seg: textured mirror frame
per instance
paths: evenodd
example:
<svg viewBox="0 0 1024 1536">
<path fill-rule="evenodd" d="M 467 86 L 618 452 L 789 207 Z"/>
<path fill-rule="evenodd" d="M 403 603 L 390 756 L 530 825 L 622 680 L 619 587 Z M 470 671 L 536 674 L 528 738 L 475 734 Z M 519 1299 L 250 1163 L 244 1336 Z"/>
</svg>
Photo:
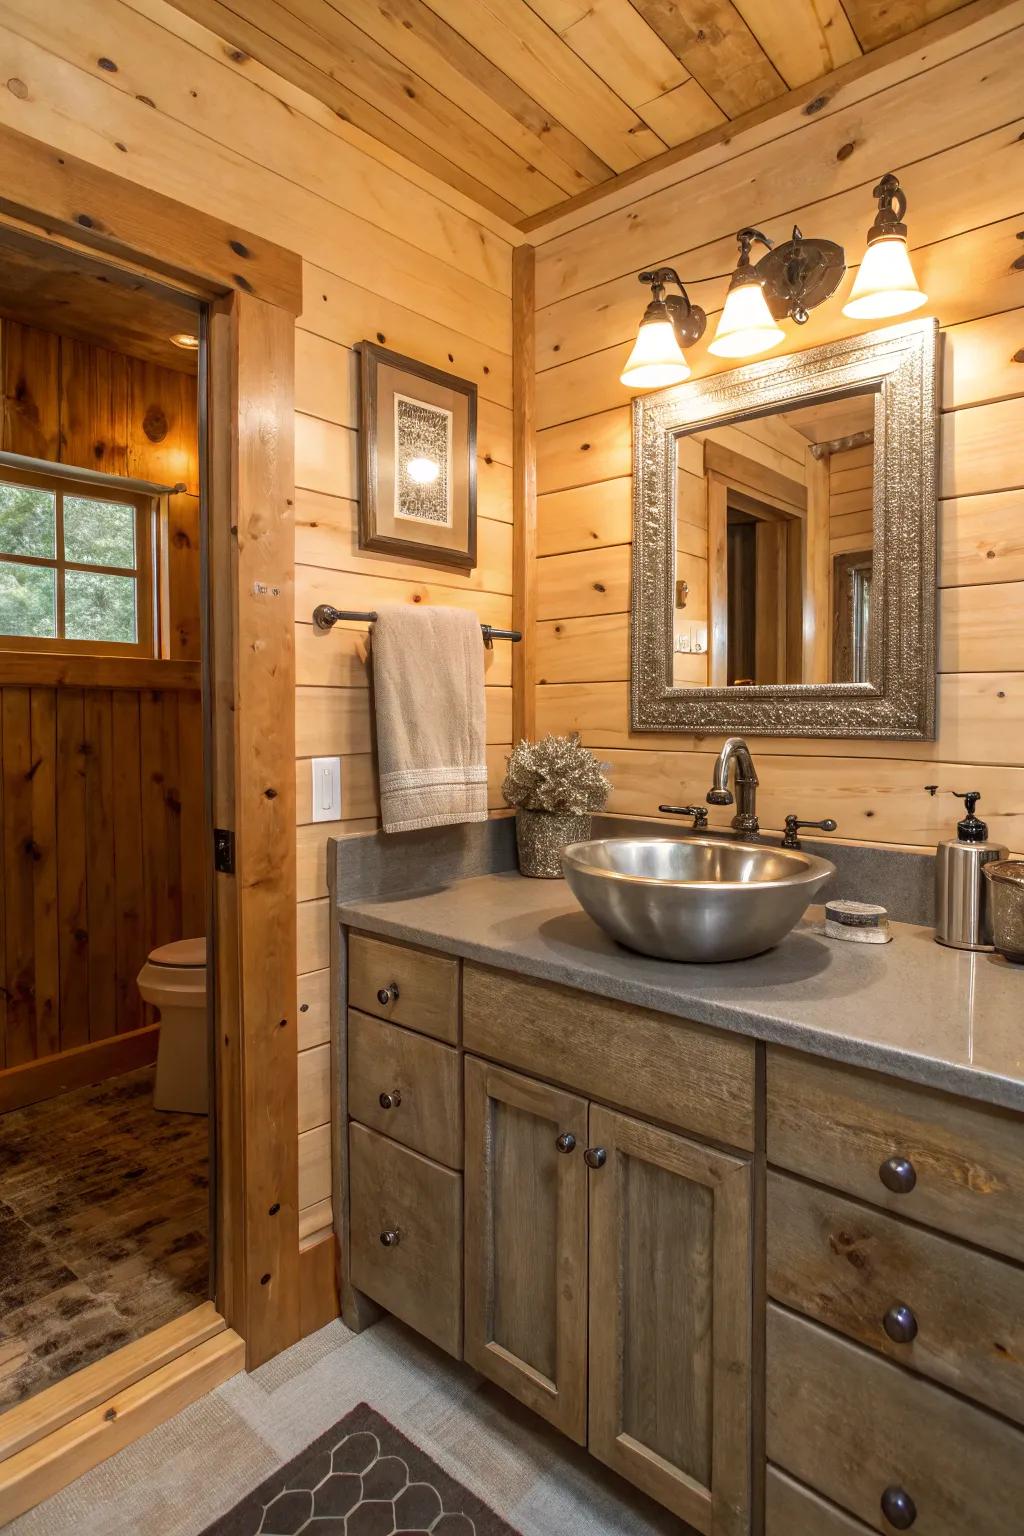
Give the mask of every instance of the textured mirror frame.
<svg viewBox="0 0 1024 1536">
<path fill-rule="evenodd" d="M 633 404 L 633 534 L 631 672 L 631 730 L 636 731 L 921 740 L 934 739 L 936 682 L 936 528 L 939 340 L 937 320 L 917 320 L 783 357 L 767 359 L 636 399 Z M 680 435 L 866 389 L 876 389 L 874 453 L 874 588 L 880 595 L 869 643 L 869 682 L 767 684 L 741 687 L 681 687 L 671 684 L 674 610 L 677 440 Z"/>
</svg>

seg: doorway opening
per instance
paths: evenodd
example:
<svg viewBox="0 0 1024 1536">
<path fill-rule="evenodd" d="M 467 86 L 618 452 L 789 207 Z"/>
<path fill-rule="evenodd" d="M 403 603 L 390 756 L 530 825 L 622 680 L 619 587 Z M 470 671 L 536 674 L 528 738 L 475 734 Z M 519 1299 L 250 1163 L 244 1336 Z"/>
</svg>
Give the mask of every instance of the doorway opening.
<svg viewBox="0 0 1024 1536">
<path fill-rule="evenodd" d="M 205 306 L 171 288 L 21 233 L 5 230 L 0 241 L 0 756 L 0 1254 L 0 1412 L 189 1312 L 212 1295 L 210 1036 L 205 947 L 210 913 L 205 587 L 200 388 Z"/>
</svg>

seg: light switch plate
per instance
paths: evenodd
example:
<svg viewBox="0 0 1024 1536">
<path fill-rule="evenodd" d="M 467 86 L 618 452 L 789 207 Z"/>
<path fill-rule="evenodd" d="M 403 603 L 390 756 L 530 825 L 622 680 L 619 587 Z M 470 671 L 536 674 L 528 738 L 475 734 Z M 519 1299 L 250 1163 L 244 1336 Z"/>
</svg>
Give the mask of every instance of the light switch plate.
<svg viewBox="0 0 1024 1536">
<path fill-rule="evenodd" d="M 341 757 L 317 757 L 312 760 L 311 772 L 312 778 L 312 820 L 316 822 L 335 821 L 341 819 Z"/>
</svg>

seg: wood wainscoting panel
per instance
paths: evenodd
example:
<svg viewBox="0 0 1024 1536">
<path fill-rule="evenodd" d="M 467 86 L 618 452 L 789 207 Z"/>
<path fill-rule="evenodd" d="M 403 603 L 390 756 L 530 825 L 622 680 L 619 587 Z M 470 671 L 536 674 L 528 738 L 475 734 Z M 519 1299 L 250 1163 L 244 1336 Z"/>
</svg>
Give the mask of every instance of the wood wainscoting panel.
<svg viewBox="0 0 1024 1536">
<path fill-rule="evenodd" d="M 202 748 L 198 693 L 96 686 L 103 666 L 96 658 L 93 686 L 0 686 L 0 710 L 4 726 L 0 758 L 6 920 L 2 932 L 4 1005 L 0 1009 L 0 1067 L 10 1068 L 144 1028 L 156 1017 L 140 998 L 136 978 L 154 946 L 204 933 L 206 877 Z M 117 1052 L 108 1061 L 117 1070 Z"/>
</svg>

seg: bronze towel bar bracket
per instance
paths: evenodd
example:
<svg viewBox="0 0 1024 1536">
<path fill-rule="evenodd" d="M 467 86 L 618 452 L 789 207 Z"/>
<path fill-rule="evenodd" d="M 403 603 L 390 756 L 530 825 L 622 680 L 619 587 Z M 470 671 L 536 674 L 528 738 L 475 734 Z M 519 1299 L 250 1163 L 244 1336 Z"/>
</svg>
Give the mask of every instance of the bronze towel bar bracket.
<svg viewBox="0 0 1024 1536">
<path fill-rule="evenodd" d="M 374 623 L 377 618 L 376 612 L 342 610 L 328 604 L 320 604 L 313 611 L 313 623 L 316 630 L 322 633 L 329 632 L 338 621 L 348 621 Z M 495 638 L 507 639 L 514 642 L 522 639 L 521 632 L 515 630 L 496 628 L 485 623 L 480 625 L 485 647 L 491 649 Z"/>
</svg>

